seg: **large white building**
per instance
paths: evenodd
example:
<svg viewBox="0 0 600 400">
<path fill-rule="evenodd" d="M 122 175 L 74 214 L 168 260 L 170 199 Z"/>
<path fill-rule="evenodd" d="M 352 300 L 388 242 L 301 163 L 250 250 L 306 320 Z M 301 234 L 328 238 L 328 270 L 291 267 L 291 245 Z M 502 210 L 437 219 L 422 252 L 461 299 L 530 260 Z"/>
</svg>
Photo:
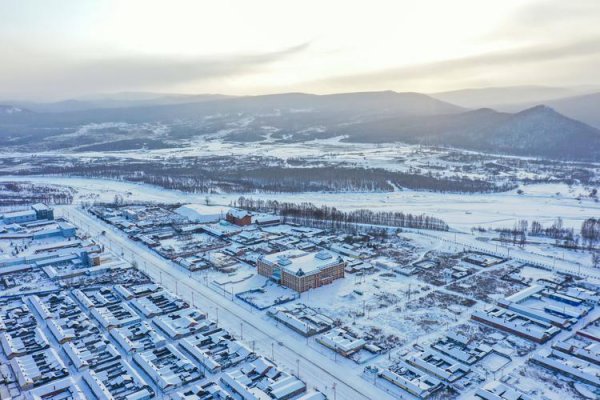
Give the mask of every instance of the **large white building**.
<svg viewBox="0 0 600 400">
<path fill-rule="evenodd" d="M 210 206 L 197 203 L 193 203 L 182 206 L 176 209 L 175 212 L 180 215 L 189 219 L 190 221 L 198 223 L 209 223 L 218 221 L 225 218 L 230 209 L 229 207 L 215 206 Z"/>
</svg>

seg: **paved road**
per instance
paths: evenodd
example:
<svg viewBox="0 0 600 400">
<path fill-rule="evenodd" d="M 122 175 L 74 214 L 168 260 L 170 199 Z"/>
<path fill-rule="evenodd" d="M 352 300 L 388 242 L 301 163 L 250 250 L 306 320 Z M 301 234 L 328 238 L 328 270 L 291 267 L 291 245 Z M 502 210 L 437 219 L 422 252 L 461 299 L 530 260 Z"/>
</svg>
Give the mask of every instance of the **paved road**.
<svg viewBox="0 0 600 400">
<path fill-rule="evenodd" d="M 130 260 L 135 260 L 139 268 L 187 301 L 208 313 L 211 318 L 216 320 L 233 334 L 239 336 L 243 335 L 243 341 L 263 355 L 274 359 L 274 362 L 293 373 L 299 372 L 301 378 L 307 382 L 308 387 L 314 387 L 327 394 L 331 399 L 356 400 L 372 399 L 377 400 L 393 399 L 396 398 L 359 376 L 363 367 L 341 358 L 335 361 L 307 345 L 306 340 L 282 331 L 271 322 L 263 320 L 258 312 L 250 312 L 247 308 L 224 297 L 191 277 L 190 273 L 182 267 L 159 256 L 143 245 L 128 238 L 121 232 L 87 213 L 72 206 L 57 207 L 57 211 L 61 213 L 110 249 Z"/>
</svg>

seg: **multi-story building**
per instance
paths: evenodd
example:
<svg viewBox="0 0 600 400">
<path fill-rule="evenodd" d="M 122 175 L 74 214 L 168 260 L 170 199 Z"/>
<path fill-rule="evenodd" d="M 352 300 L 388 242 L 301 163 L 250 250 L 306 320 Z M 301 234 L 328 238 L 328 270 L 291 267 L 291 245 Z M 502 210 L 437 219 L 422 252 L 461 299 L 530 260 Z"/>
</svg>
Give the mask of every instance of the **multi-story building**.
<svg viewBox="0 0 600 400">
<path fill-rule="evenodd" d="M 298 250 L 290 250 L 263 256 L 257 259 L 257 270 L 259 274 L 270 278 L 283 285 L 299 292 L 303 292 L 313 288 L 317 288 L 330 283 L 337 279 L 344 277 L 344 269 L 346 265 L 342 258 L 328 251 L 322 251 L 309 253 Z"/>
<path fill-rule="evenodd" d="M 31 206 L 31 208 L 36 214 L 37 219 L 40 220 L 45 219 L 49 220 L 53 220 L 54 218 L 54 213 L 53 209 L 46 205 L 42 203 L 38 203 Z"/>
</svg>

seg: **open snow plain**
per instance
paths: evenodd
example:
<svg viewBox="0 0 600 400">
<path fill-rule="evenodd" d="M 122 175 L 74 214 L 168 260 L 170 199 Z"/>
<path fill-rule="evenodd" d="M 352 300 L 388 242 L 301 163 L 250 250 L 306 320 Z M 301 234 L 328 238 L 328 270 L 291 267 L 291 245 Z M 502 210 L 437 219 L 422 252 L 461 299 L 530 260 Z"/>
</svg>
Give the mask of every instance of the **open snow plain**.
<svg viewBox="0 0 600 400">
<path fill-rule="evenodd" d="M 104 179 L 93 179 L 47 176 L 2 176 L 0 182 L 19 181 L 44 183 L 70 187 L 75 191 L 74 202 L 112 201 L 115 195 L 120 194 L 127 200 L 157 202 L 197 202 L 204 203 L 208 200 L 212 205 L 227 205 L 240 196 L 287 201 L 296 203 L 309 202 L 319 205 L 333 206 L 343 210 L 366 208 L 375 211 L 400 211 L 418 214 L 424 213 L 444 219 L 454 229 L 464 231 L 480 226 L 489 227 L 512 227 L 519 219 L 538 220 L 543 223 L 550 223 L 558 217 L 563 219 L 565 226 L 579 229 L 584 219 L 600 215 L 600 203 L 590 199 L 577 198 L 584 193 L 583 188 L 564 184 L 538 184 L 522 186 L 524 192 L 521 196 L 516 190 L 502 193 L 467 194 L 438 193 L 423 191 L 404 190 L 386 193 L 376 192 L 354 193 L 278 193 L 196 194 L 164 189 L 156 186 Z"/>
</svg>

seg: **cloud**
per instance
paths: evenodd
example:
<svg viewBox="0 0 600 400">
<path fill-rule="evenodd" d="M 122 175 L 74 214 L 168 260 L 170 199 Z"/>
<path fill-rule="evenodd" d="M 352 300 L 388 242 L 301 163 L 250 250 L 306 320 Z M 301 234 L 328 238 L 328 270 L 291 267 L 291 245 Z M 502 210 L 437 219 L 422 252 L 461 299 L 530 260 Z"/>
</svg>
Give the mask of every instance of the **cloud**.
<svg viewBox="0 0 600 400">
<path fill-rule="evenodd" d="M 76 71 L 84 80 L 89 77 L 100 83 L 113 85 L 119 87 L 127 85 L 139 86 L 152 85 L 166 85 L 243 75 L 254 72 L 266 65 L 286 59 L 305 50 L 309 46 L 308 42 L 290 48 L 268 53 L 213 57 L 185 58 L 181 59 L 161 58 L 153 56 L 138 56 L 103 59 L 97 62 L 88 62 L 77 67 Z"/>
<path fill-rule="evenodd" d="M 527 27 L 540 31 L 546 28 L 553 28 L 562 25 L 576 26 L 585 21 L 596 21 L 600 7 L 600 3 L 596 0 L 579 0 L 575 1 L 553 0 L 540 0 L 529 4 L 524 3 L 522 7 L 517 9 L 505 26 L 505 28 L 518 26 Z"/>
<path fill-rule="evenodd" d="M 135 55 L 104 57 L 87 57 L 84 61 L 80 61 L 51 55 L 44 52 L 31 52 L 26 57 L 20 52 L 20 65 L 15 64 L 0 66 L 0 81 L 1 95 L 22 95 L 60 96 L 112 91 L 143 90 L 151 88 L 158 89 L 191 82 L 213 81 L 248 75 L 259 71 L 266 66 L 288 59 L 303 52 L 309 47 L 310 43 L 302 44 L 271 52 L 247 54 L 195 57 L 167 57 L 144 55 Z M 22 64 L 26 63 L 35 63 L 35 68 Z"/>
<path fill-rule="evenodd" d="M 568 71 L 547 71 L 543 68 L 544 64 L 556 62 L 567 63 L 576 60 L 587 61 L 597 59 L 600 54 L 600 37 L 594 39 L 569 43 L 546 45 L 534 45 L 506 50 L 493 51 L 481 54 L 429 63 L 408 65 L 355 74 L 348 75 L 322 80 L 320 84 L 334 89 L 351 86 L 356 89 L 365 88 L 392 88 L 417 86 L 421 83 L 452 81 L 463 83 L 480 76 L 495 75 L 502 77 L 502 69 L 510 69 L 511 74 L 518 75 L 519 69 L 526 69 L 533 66 L 539 70 L 539 77 L 547 77 L 553 73 L 560 74 Z M 586 78 L 596 82 L 600 79 L 600 71 Z"/>
</svg>

